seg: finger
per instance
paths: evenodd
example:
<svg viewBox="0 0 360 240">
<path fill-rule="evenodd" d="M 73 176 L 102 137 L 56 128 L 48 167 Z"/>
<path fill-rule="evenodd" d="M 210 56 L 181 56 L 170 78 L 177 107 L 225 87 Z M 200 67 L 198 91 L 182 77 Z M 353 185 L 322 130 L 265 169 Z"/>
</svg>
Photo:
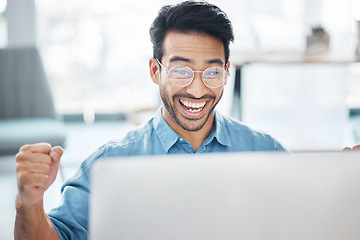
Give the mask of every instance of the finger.
<svg viewBox="0 0 360 240">
<path fill-rule="evenodd" d="M 51 150 L 51 145 L 47 143 L 38 143 L 36 144 L 27 144 L 23 146 L 20 148 L 20 152 L 25 152 L 42 153 L 49 154 Z"/>
<path fill-rule="evenodd" d="M 356 145 L 352 148 L 355 150 L 360 150 L 360 143 L 359 145 Z"/>
<path fill-rule="evenodd" d="M 19 152 L 16 156 L 16 162 L 18 163 L 27 162 L 40 163 L 51 164 L 52 160 L 50 156 L 47 154 L 41 153 L 23 152 Z"/>
<path fill-rule="evenodd" d="M 27 168 L 28 171 L 32 173 L 47 174 L 49 173 L 50 169 L 50 165 L 48 164 L 39 163 L 35 163 L 33 164 L 29 164 L 29 166 Z"/>
<path fill-rule="evenodd" d="M 63 155 L 63 150 L 60 146 L 56 146 L 52 148 L 49 155 L 50 155 L 50 156 L 55 163 L 59 163 L 62 155 Z"/>
<path fill-rule="evenodd" d="M 345 151 L 352 150 L 350 147 L 346 147 L 342 149 Z"/>
<path fill-rule="evenodd" d="M 37 173 L 48 174 L 50 170 L 50 164 L 38 163 L 26 162 L 22 162 L 24 163 L 17 163 L 16 166 L 16 171 L 18 174 L 25 173 Z"/>
</svg>

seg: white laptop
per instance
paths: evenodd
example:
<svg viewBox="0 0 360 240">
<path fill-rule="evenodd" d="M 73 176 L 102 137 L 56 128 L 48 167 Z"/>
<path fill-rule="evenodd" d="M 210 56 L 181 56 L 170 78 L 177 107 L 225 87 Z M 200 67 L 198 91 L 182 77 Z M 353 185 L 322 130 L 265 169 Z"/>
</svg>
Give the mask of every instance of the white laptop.
<svg viewBox="0 0 360 240">
<path fill-rule="evenodd" d="M 135 240 L 237 240 L 241 239 L 262 240 L 360 240 L 360 152 L 343 153 L 316 153 L 301 154 L 273 153 L 224 153 L 185 155 L 171 155 L 139 157 L 123 157 L 99 161 L 93 167 L 91 183 L 90 214 L 90 240 L 106 239 Z"/>
</svg>

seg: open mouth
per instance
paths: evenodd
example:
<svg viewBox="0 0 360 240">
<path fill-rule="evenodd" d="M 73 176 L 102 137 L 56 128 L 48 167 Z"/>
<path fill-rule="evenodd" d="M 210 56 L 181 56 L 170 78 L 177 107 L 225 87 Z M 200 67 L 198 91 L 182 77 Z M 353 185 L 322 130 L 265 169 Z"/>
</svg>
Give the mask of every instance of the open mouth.
<svg viewBox="0 0 360 240">
<path fill-rule="evenodd" d="M 191 102 L 184 100 L 180 99 L 179 101 L 182 107 L 187 111 L 191 113 L 197 113 L 202 111 L 206 105 L 208 101 L 200 102 L 194 103 L 196 102 Z"/>
</svg>

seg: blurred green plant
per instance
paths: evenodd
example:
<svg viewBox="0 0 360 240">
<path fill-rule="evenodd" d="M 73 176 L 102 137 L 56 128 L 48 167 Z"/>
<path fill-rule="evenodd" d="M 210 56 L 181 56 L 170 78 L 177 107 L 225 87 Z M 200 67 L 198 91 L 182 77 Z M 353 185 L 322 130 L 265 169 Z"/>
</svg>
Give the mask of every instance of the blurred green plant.
<svg viewBox="0 0 360 240">
<path fill-rule="evenodd" d="M 315 25 L 317 26 L 313 26 L 311 29 L 312 31 L 312 35 L 317 36 L 321 36 L 328 35 L 327 31 L 325 29 L 322 25 Z"/>
</svg>

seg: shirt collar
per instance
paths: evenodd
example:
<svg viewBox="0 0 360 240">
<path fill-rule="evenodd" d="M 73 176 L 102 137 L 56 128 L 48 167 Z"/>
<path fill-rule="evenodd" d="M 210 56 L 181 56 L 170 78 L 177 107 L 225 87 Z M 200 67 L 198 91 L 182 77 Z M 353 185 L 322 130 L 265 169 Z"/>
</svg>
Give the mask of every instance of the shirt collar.
<svg viewBox="0 0 360 240">
<path fill-rule="evenodd" d="M 154 128 L 164 149 L 167 154 L 169 149 L 174 145 L 181 136 L 174 131 L 166 122 L 162 115 L 162 110 L 163 109 L 159 108 L 154 117 Z M 204 144 L 207 145 L 215 139 L 221 144 L 227 146 L 231 146 L 231 142 L 226 133 L 227 131 L 225 124 L 224 118 L 219 112 L 215 110 L 214 126 L 212 131 L 208 138 L 204 142 Z"/>
<path fill-rule="evenodd" d="M 176 143 L 180 136 L 180 135 L 175 132 L 167 123 L 163 117 L 162 114 L 162 110 L 163 109 L 159 108 L 154 117 L 153 125 L 156 133 L 157 134 L 162 145 L 166 153 L 168 153 L 169 149 Z"/>
<path fill-rule="evenodd" d="M 205 143 L 206 144 L 210 143 L 213 139 L 214 137 L 220 144 L 231 147 L 231 142 L 228 136 L 227 131 L 225 124 L 224 117 L 216 110 L 215 109 L 214 127 L 210 135 L 206 140 Z"/>
</svg>

